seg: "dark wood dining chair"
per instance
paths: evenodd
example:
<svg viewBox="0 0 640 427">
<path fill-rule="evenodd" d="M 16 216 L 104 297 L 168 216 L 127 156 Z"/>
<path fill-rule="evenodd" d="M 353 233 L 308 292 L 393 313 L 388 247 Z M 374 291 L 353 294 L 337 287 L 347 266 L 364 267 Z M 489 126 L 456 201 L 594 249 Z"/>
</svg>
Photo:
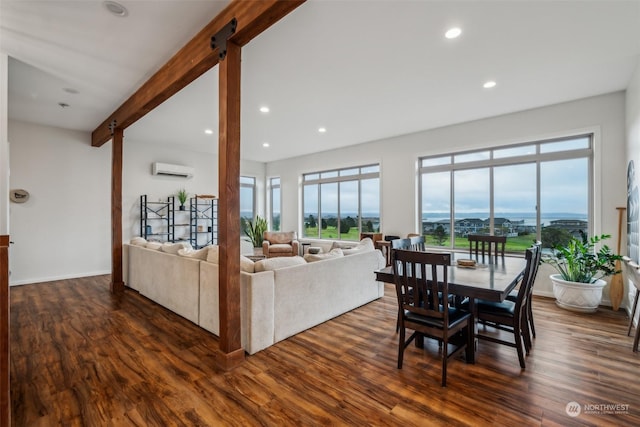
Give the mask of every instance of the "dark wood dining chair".
<svg viewBox="0 0 640 427">
<path fill-rule="evenodd" d="M 534 323 L 532 302 L 533 292 L 535 282 L 541 261 L 542 250 L 541 249 L 541 242 L 536 240 L 535 244 L 538 248 L 537 255 L 537 259 L 533 259 L 533 271 L 531 281 L 532 281 L 527 298 L 526 310 L 525 314 L 530 334 L 530 338 L 529 342 L 533 343 L 531 340 L 536 338 L 535 326 Z M 518 294 L 518 290 L 514 290 L 507 296 L 507 300 L 511 301 L 516 302 Z"/>
<path fill-rule="evenodd" d="M 409 237 L 410 243 L 410 249 L 416 251 L 425 251 L 425 240 L 424 236 L 420 235 L 421 236 L 415 236 Z"/>
<path fill-rule="evenodd" d="M 499 338 L 495 335 L 488 335 L 477 331 L 476 338 L 516 348 L 521 369 L 526 368 L 524 353 L 528 354 L 531 347 L 526 312 L 527 301 L 534 273 L 534 263 L 537 258 L 541 247 L 533 246 L 525 251 L 526 265 L 518 293 L 516 302 L 507 300 L 500 302 L 489 301 L 480 299 L 476 301 L 476 314 L 478 321 L 483 323 L 484 329 L 488 327 L 513 333 L 513 341 L 507 341 Z"/>
<path fill-rule="evenodd" d="M 505 236 L 482 235 L 478 234 L 468 234 L 469 248 L 469 255 L 473 257 L 474 253 L 476 257 L 480 256 L 484 257 L 486 255 L 498 257 L 499 256 L 504 256 L 505 248 L 507 237 Z"/>
<path fill-rule="evenodd" d="M 394 278 L 398 301 L 398 315 L 400 329 L 398 347 L 398 369 L 402 369 L 404 350 L 416 338 L 426 336 L 438 340 L 441 347 L 442 376 L 441 381 L 442 387 L 446 386 L 447 363 L 449 359 L 474 345 L 472 316 L 469 312 L 449 306 L 448 298 L 440 298 L 439 293 L 448 294 L 448 267 L 451 263 L 451 255 L 447 253 L 434 253 L 397 249 L 394 253 Z M 406 328 L 415 331 L 406 340 Z"/>
<path fill-rule="evenodd" d="M 411 248 L 411 239 L 409 238 L 399 238 L 391 241 L 390 244 L 391 259 L 393 260 L 393 252 L 396 250 L 410 250 Z"/>
</svg>

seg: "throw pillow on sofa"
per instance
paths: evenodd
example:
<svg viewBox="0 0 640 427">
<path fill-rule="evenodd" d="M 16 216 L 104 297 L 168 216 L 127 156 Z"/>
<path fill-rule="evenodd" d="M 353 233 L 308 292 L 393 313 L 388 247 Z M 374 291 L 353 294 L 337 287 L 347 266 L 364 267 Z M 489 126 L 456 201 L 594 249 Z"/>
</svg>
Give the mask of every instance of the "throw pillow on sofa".
<svg viewBox="0 0 640 427">
<path fill-rule="evenodd" d="M 186 242 L 178 242 L 174 243 L 170 242 L 166 242 L 161 246 L 160 250 L 163 252 L 171 254 L 177 255 L 179 250 L 182 249 L 192 249 L 192 247 L 190 243 Z"/>
<path fill-rule="evenodd" d="M 343 250 L 348 249 L 352 249 L 356 247 L 358 243 L 357 242 L 349 241 L 333 241 L 332 245 L 330 250 L 337 249 L 341 249 Z"/>
<path fill-rule="evenodd" d="M 162 243 L 158 242 L 153 242 L 149 241 L 145 246 L 146 248 L 154 250 L 160 250 L 161 246 L 162 248 Z"/>
<path fill-rule="evenodd" d="M 188 249 L 183 248 L 178 250 L 178 255 L 202 260 L 206 260 L 209 252 L 209 246 L 196 250 L 192 248 L 186 248 Z"/>
<path fill-rule="evenodd" d="M 322 260 L 335 258 L 344 256 L 343 250 L 339 248 L 335 248 L 337 249 L 333 249 L 327 253 L 312 254 L 310 253 L 305 254 L 304 257 L 305 261 L 310 262 L 318 261 Z"/>
<path fill-rule="evenodd" d="M 212 245 L 208 247 L 207 255 L 204 259 L 208 262 L 215 264 L 219 264 L 219 245 Z M 241 254 L 240 259 L 240 270 L 244 272 L 250 273 L 254 273 L 254 262 L 250 259 Z"/>
<path fill-rule="evenodd" d="M 133 245 L 145 247 L 147 243 L 147 240 L 141 237 L 135 237 L 130 240 L 130 244 Z"/>
<path fill-rule="evenodd" d="M 370 238 L 363 238 L 354 248 L 348 249 L 344 249 L 343 252 L 345 256 L 357 253 L 364 252 L 369 252 L 375 250 L 373 242 Z"/>
<path fill-rule="evenodd" d="M 255 272 L 269 271 L 292 266 L 306 264 L 305 258 L 298 256 L 294 256 L 292 257 L 281 257 L 269 258 L 255 262 Z"/>
<path fill-rule="evenodd" d="M 219 246 L 217 245 L 211 245 L 208 250 L 208 254 L 205 260 L 211 263 L 218 264 L 219 262 Z"/>
</svg>

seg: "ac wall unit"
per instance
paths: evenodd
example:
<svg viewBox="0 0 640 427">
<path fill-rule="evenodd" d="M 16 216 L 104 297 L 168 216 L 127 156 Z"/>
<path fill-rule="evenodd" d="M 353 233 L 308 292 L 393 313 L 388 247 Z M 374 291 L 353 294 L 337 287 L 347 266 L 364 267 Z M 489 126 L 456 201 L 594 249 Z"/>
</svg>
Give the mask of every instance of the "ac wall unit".
<svg viewBox="0 0 640 427">
<path fill-rule="evenodd" d="M 172 176 L 176 177 L 189 178 L 193 177 L 194 172 L 194 168 L 186 166 L 178 165 L 156 162 L 152 163 L 152 174 L 155 175 Z"/>
</svg>

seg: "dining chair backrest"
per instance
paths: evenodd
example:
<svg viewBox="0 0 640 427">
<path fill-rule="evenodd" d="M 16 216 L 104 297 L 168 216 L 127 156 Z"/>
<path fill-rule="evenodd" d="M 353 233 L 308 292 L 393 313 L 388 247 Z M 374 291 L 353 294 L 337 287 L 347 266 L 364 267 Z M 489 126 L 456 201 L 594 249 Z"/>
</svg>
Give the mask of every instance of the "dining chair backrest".
<svg viewBox="0 0 640 427">
<path fill-rule="evenodd" d="M 448 324 L 448 298 L 442 298 L 438 295 L 448 295 L 448 268 L 451 264 L 451 253 L 433 253 L 399 249 L 394 251 L 394 277 L 399 305 L 399 309 L 420 316 L 424 316 L 443 320 L 444 324 Z"/>
<path fill-rule="evenodd" d="M 411 240 L 408 238 L 399 238 L 393 240 L 390 242 L 391 246 L 390 249 L 389 254 L 391 261 L 392 266 L 393 264 L 394 270 L 397 266 L 394 260 L 394 252 L 397 250 L 411 250 Z"/>
<path fill-rule="evenodd" d="M 417 251 L 425 251 L 425 241 L 424 236 L 411 236 L 413 237 L 409 237 L 410 243 L 410 250 Z"/>
<path fill-rule="evenodd" d="M 516 304 L 515 311 L 518 314 L 522 308 L 526 306 L 529 297 L 533 286 L 533 282 L 535 278 L 535 274 L 537 269 L 536 262 L 539 262 L 540 246 L 535 245 L 525 250 L 525 256 L 526 264 L 515 303 Z"/>
<path fill-rule="evenodd" d="M 408 238 L 399 238 L 391 241 L 391 249 L 393 250 L 400 249 L 409 250 L 411 245 L 411 240 Z"/>
<path fill-rule="evenodd" d="M 476 234 L 468 234 L 469 248 L 469 254 L 478 257 L 479 255 L 483 257 L 486 255 L 492 255 L 496 257 L 500 256 L 504 256 L 505 248 L 507 237 L 503 236 L 482 235 Z"/>
</svg>

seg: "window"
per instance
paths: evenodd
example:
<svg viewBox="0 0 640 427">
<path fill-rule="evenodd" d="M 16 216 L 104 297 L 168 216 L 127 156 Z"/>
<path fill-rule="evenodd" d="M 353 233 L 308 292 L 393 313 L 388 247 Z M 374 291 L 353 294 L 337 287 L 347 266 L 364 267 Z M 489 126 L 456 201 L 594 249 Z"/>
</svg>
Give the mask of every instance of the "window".
<svg viewBox="0 0 640 427">
<path fill-rule="evenodd" d="M 380 228 L 379 165 L 364 166 L 318 172 L 303 175 L 303 201 L 304 229 L 303 233 L 305 237 L 350 240 L 359 240 L 360 232 L 379 232 Z"/>
<path fill-rule="evenodd" d="M 280 231 L 281 217 L 281 196 L 280 177 L 275 177 L 270 179 L 270 221 L 272 231 Z"/>
<path fill-rule="evenodd" d="M 255 209 L 256 179 L 253 177 L 240 176 L 240 210 L 241 224 L 244 219 L 253 221 L 256 213 Z"/>
<path fill-rule="evenodd" d="M 507 251 L 524 251 L 535 240 L 541 240 L 544 247 L 552 247 L 567 240 L 570 235 L 590 234 L 590 212 L 592 189 L 592 135 L 581 135 L 575 137 L 530 143 L 420 159 L 420 210 L 423 232 L 429 245 L 461 249 L 468 248 L 467 234 L 507 235 Z"/>
</svg>

